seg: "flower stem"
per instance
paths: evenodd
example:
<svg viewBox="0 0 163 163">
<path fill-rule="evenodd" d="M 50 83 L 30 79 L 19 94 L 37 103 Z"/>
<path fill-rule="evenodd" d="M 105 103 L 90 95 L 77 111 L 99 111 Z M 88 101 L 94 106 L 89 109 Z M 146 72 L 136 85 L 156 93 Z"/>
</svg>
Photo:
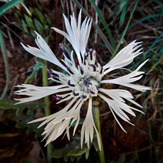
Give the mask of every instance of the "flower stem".
<svg viewBox="0 0 163 163">
<path fill-rule="evenodd" d="M 101 146 L 101 150 L 99 150 L 100 163 L 105 163 L 105 159 L 104 150 L 102 139 L 100 125 L 99 110 L 99 104 L 95 102 L 92 104 L 94 105 L 93 110 L 95 124 L 99 134 Z"/>
<path fill-rule="evenodd" d="M 45 67 L 47 64 L 46 60 L 45 62 L 44 60 L 45 64 L 44 62 L 42 70 L 43 81 L 43 85 L 44 87 L 48 86 L 48 77 L 47 72 Z M 50 115 L 49 102 L 49 98 L 47 95 L 45 98 L 44 96 L 45 104 L 45 112 L 46 116 Z"/>
<path fill-rule="evenodd" d="M 44 88 L 46 86 L 48 86 L 48 76 L 45 66 L 47 66 L 47 62 L 45 61 L 44 61 L 42 70 L 43 84 Z M 49 97 L 47 95 L 45 98 L 44 96 L 45 106 L 45 112 L 46 116 L 50 115 L 49 101 Z M 52 162 L 50 155 L 51 155 L 51 152 L 52 146 L 50 142 L 47 147 L 47 162 L 50 163 Z"/>
</svg>

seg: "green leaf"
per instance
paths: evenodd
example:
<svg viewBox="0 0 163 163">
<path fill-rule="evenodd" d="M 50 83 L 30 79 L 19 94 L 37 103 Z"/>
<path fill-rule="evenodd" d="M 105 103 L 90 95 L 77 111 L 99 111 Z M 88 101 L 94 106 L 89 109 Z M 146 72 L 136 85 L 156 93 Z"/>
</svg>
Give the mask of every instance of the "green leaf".
<svg viewBox="0 0 163 163">
<path fill-rule="evenodd" d="M 116 47 L 116 45 L 114 39 L 108 26 L 106 21 L 103 16 L 97 5 L 95 4 L 94 0 L 89 0 L 92 5 L 94 8 L 94 9 L 96 12 L 100 20 L 107 32 L 109 38 L 112 46 L 114 50 Z"/>
<path fill-rule="evenodd" d="M 138 21 L 137 21 L 129 26 L 127 29 L 128 30 L 134 26 L 140 23 L 141 22 L 148 20 L 148 21 L 152 18 L 156 17 L 161 16 L 163 15 L 163 13 L 159 13 L 157 14 L 153 14 L 155 15 L 148 16 Z M 117 40 L 118 39 L 122 36 L 123 32 L 118 36 Z M 158 19 L 159 19 L 159 18 L 158 17 Z"/>
<path fill-rule="evenodd" d="M 42 69 L 42 65 L 38 60 L 37 58 L 36 60 L 36 64 L 28 68 L 28 72 L 32 70 L 32 72 L 27 78 L 25 81 L 25 85 L 26 84 L 32 81 L 37 78 L 37 74 L 40 69 Z"/>
<path fill-rule="evenodd" d="M 47 23 L 46 24 L 50 25 L 47 27 L 51 26 L 51 20 L 49 16 L 45 13 L 44 16 Z"/>
<path fill-rule="evenodd" d="M 34 14 L 34 7 L 33 9 L 30 5 L 28 8 L 31 13 Z M 28 13 L 27 12 L 27 14 L 28 14 Z"/>
<path fill-rule="evenodd" d="M 66 157 L 71 157 L 71 160 L 75 155 L 75 158 L 79 157 L 83 154 L 85 153 L 88 158 L 89 152 L 89 150 L 86 145 L 83 145 L 83 146 L 82 150 L 81 147 L 80 140 L 74 140 L 68 144 L 63 148 L 59 149 L 54 149 L 52 152 L 51 157 L 57 158 L 61 158 L 65 157 L 66 161 L 67 160 L 69 159 Z"/>
<path fill-rule="evenodd" d="M 153 53 L 150 53 L 152 49 L 156 44 L 163 36 L 163 31 L 156 39 L 147 51 L 144 55 L 144 58 L 143 58 L 133 66 L 133 68 L 138 67 L 139 64 L 140 66 L 140 62 L 141 63 L 146 59 L 150 57 Z M 151 59 L 151 61 L 152 61 L 152 60 Z"/>
<path fill-rule="evenodd" d="M 16 109 L 19 107 L 16 105 L 14 105 L 16 102 L 12 100 L 2 99 L 4 100 L 0 100 L 0 108 L 3 109 L 7 109 L 5 110 L 12 109 Z"/>
<path fill-rule="evenodd" d="M 30 103 L 32 104 L 28 103 L 28 105 L 26 104 L 21 104 L 15 105 L 16 103 L 16 101 L 7 99 L 3 99 L 1 100 L 0 101 L 0 108 L 3 109 L 7 110 L 10 109 L 16 109 L 20 108 L 18 109 L 29 108 L 38 108 L 39 109 L 43 107 L 43 104 L 41 103 Z"/>
<path fill-rule="evenodd" d="M 111 161 L 111 163 L 124 163 L 125 161 L 125 156 L 120 156 L 120 158 L 116 161 Z M 131 163 L 131 162 L 130 161 L 130 163 Z"/>
<path fill-rule="evenodd" d="M 15 137 L 21 135 L 18 133 L 6 133 L 4 134 L 0 134 L 0 138 L 4 138 Z"/>
<path fill-rule="evenodd" d="M 39 111 L 44 108 L 44 104 L 40 103 L 30 103 L 26 104 L 12 105 L 13 104 L 15 104 L 15 101 L 12 101 L 11 105 L 12 106 L 5 106 L 5 108 L 7 108 L 11 107 L 11 109 L 15 107 L 17 109 L 10 111 L 10 114 L 8 116 L 9 119 L 15 119 L 15 118 L 19 120 L 16 124 L 15 127 L 20 128 L 20 129 L 23 128 L 27 128 L 26 132 L 28 133 L 35 132 L 37 136 L 37 137 L 41 135 L 43 129 L 41 128 L 42 129 L 37 129 L 38 125 L 38 123 L 32 124 L 28 124 L 26 123 L 34 119 L 35 119 L 35 109 L 39 110 Z M 6 102 L 8 101 L 10 100 L 6 100 Z"/>
<path fill-rule="evenodd" d="M 154 64 L 150 69 L 148 72 L 148 73 L 154 70 L 160 63 L 161 62 L 163 61 L 163 56 L 161 56 L 161 58 L 156 62 Z"/>
<path fill-rule="evenodd" d="M 6 11 L 17 4 L 18 2 L 22 2 L 24 0 L 13 0 L 3 5 L 0 9 L 0 16 Z"/>
<path fill-rule="evenodd" d="M 120 19 L 120 25 L 122 25 L 124 21 L 126 13 L 127 4 L 127 0 L 124 0 L 121 5 L 122 7 L 122 11 Z"/>
<path fill-rule="evenodd" d="M 9 78 L 9 73 L 8 58 L 6 52 L 6 48 L 3 36 L 1 30 L 0 31 L 0 46 L 2 53 L 3 58 L 5 66 L 5 71 L 6 79 L 6 83 L 2 94 L 0 98 L 1 99 L 2 99 L 6 96 L 8 89 L 10 77 Z"/>
<path fill-rule="evenodd" d="M 120 157 L 117 162 L 118 163 L 124 163 L 125 161 L 125 156 L 120 156 Z"/>
<path fill-rule="evenodd" d="M 122 35 L 116 48 L 114 51 L 113 56 L 112 54 L 112 58 L 115 56 L 118 50 L 125 35 L 127 31 L 129 25 L 133 16 L 135 10 L 138 4 L 139 0 L 137 0 L 132 11 L 126 26 Z"/>
<path fill-rule="evenodd" d="M 21 162 L 18 163 L 34 163 L 34 162 L 27 158 L 25 158 L 19 161 Z"/>
</svg>

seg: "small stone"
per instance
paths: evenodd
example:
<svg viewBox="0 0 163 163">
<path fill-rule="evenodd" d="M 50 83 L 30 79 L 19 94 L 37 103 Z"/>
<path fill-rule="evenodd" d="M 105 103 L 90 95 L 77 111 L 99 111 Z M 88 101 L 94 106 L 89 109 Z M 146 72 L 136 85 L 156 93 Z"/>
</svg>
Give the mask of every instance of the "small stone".
<svg viewBox="0 0 163 163">
<path fill-rule="evenodd" d="M 25 74 L 23 74 L 19 77 L 23 80 L 27 79 L 26 78 Z"/>
<path fill-rule="evenodd" d="M 19 72 L 25 72 L 25 68 L 23 67 L 19 69 Z"/>
</svg>

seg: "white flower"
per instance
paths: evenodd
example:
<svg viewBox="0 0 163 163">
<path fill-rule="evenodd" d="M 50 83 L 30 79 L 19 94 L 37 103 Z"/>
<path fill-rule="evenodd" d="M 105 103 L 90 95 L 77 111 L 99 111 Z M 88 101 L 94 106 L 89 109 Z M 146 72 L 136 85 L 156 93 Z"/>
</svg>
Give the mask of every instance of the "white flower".
<svg viewBox="0 0 163 163">
<path fill-rule="evenodd" d="M 80 11 L 77 23 L 75 16 L 71 16 L 71 24 L 64 15 L 64 19 L 67 33 L 64 32 L 56 28 L 53 28 L 55 31 L 63 35 L 71 44 L 75 52 L 79 65 L 75 63 L 72 50 L 70 57 L 65 51 L 62 46 L 64 58 L 62 63 L 58 60 L 42 37 L 38 33 L 35 41 L 38 47 L 38 48 L 22 45 L 25 50 L 37 57 L 41 58 L 50 62 L 64 70 L 66 72 L 60 72 L 53 70 L 47 70 L 52 78 L 49 78 L 59 84 L 55 86 L 43 87 L 39 87 L 28 84 L 17 85 L 22 88 L 14 93 L 28 96 L 30 97 L 15 99 L 19 101 L 17 104 L 33 101 L 52 94 L 56 94 L 56 99 L 58 99 L 60 103 L 64 101 L 69 101 L 68 105 L 58 112 L 49 116 L 37 119 L 31 122 L 30 123 L 43 121 L 39 126 L 40 127 L 46 124 L 46 126 L 42 135 L 45 135 L 43 139 L 47 138 L 47 144 L 53 141 L 65 132 L 70 140 L 69 129 L 74 122 L 75 124 L 73 132 L 74 135 L 79 124 L 81 107 L 85 101 L 88 101 L 88 107 L 86 116 L 81 129 L 81 148 L 83 145 L 83 140 L 89 146 L 93 139 L 94 131 L 96 132 L 99 148 L 101 148 L 99 135 L 94 122 L 92 112 L 92 101 L 94 97 L 98 96 L 106 101 L 114 117 L 123 131 L 127 132 L 121 125 L 117 117 L 133 125 L 126 113 L 136 116 L 133 111 L 143 112 L 125 103 L 128 101 L 140 108 L 143 107 L 133 100 L 133 96 L 129 91 L 122 89 L 106 89 L 102 88 L 105 83 L 116 84 L 134 89 L 143 92 L 151 89 L 145 86 L 133 84 L 142 77 L 143 72 L 139 71 L 140 69 L 146 62 L 144 62 L 135 70 L 126 75 L 112 79 L 104 80 L 103 77 L 108 77 L 108 73 L 114 70 L 123 68 L 131 63 L 135 57 L 141 54 L 141 43 L 134 41 L 129 44 L 118 53 L 112 60 L 102 67 L 99 63 L 96 63 L 96 51 L 91 49 L 86 53 L 86 47 L 91 27 L 92 20 L 87 18 L 81 23 L 81 11 Z"/>
</svg>

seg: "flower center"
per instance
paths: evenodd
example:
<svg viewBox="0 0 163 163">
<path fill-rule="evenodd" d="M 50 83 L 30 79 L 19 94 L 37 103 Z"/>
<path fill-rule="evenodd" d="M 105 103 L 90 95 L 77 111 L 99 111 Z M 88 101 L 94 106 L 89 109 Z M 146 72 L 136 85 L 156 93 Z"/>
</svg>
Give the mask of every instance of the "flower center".
<svg viewBox="0 0 163 163">
<path fill-rule="evenodd" d="M 85 92 L 86 93 L 88 93 L 94 96 L 97 96 L 99 85 L 99 84 L 94 78 L 90 77 L 86 77 L 86 78 L 81 79 L 79 83 L 80 87 L 81 85 L 81 90 Z"/>
</svg>

